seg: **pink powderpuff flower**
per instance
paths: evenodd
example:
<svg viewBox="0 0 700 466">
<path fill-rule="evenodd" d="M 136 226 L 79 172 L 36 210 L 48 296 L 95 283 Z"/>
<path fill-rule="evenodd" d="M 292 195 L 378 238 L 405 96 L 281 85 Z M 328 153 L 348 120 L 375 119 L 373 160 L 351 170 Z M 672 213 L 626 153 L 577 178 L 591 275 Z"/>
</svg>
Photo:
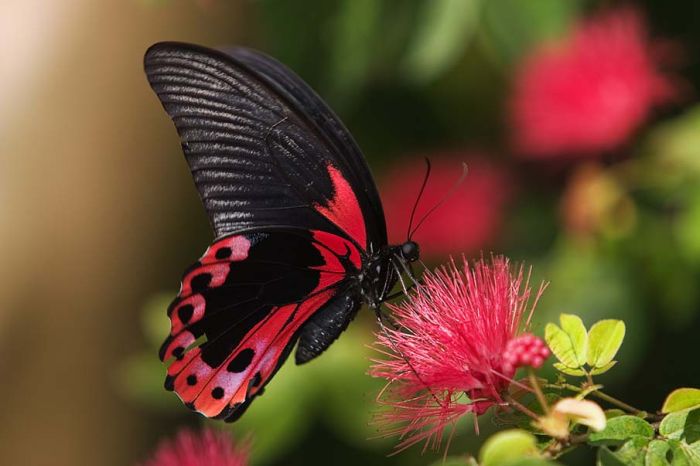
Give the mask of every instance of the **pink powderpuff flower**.
<svg viewBox="0 0 700 466">
<path fill-rule="evenodd" d="M 524 60 L 517 75 L 510 109 L 514 144 L 523 157 L 546 158 L 562 156 L 595 156 L 618 147 L 628 139 L 648 118 L 653 107 L 673 100 L 678 94 L 676 81 L 659 69 L 662 64 L 672 61 L 675 44 L 650 39 L 646 26 L 640 13 L 630 7 L 606 12 L 578 24 L 569 37 L 557 44 L 548 44 L 536 49 Z"/>
<path fill-rule="evenodd" d="M 509 178 L 504 170 L 479 155 L 456 152 L 429 157 L 431 164 L 431 175 L 420 202 L 413 227 L 427 211 L 441 201 L 462 175 L 462 162 L 467 163 L 468 173 L 464 181 L 448 199 L 426 219 L 412 238 L 420 245 L 422 258 L 446 257 L 452 251 L 476 252 L 492 243 L 501 226 L 505 207 L 511 192 Z M 412 208 L 425 174 L 426 166 L 423 158 L 414 158 L 407 161 L 403 160 L 383 177 L 381 184 L 382 198 L 391 244 L 399 244 L 405 241 Z"/>
<path fill-rule="evenodd" d="M 184 429 L 179 432 L 174 439 L 161 442 L 153 455 L 143 466 L 248 466 L 248 445 L 237 446 L 232 442 L 231 438 L 226 432 L 206 429 L 199 433 Z"/>
<path fill-rule="evenodd" d="M 378 402 L 387 408 L 378 414 L 377 421 L 383 436 L 398 435 L 403 439 L 396 448 L 401 450 L 423 440 L 426 448 L 440 446 L 444 428 L 467 413 L 482 414 L 492 406 L 505 404 L 504 394 L 512 383 L 516 370 L 523 365 L 540 366 L 548 354 L 544 342 L 533 336 L 519 333 L 528 328 L 535 305 L 544 287 L 540 288 L 528 309 L 531 293 L 528 276 L 524 276 L 523 266 L 512 268 L 506 258 L 497 256 L 488 261 L 482 258 L 471 266 L 465 258 L 460 267 L 453 261 L 448 265 L 423 275 L 422 282 L 403 303 L 389 306 L 396 324 L 395 328 L 383 328 L 377 335 L 376 349 L 386 357 L 374 361 L 369 374 L 389 380 L 387 386 L 379 395 Z"/>
</svg>

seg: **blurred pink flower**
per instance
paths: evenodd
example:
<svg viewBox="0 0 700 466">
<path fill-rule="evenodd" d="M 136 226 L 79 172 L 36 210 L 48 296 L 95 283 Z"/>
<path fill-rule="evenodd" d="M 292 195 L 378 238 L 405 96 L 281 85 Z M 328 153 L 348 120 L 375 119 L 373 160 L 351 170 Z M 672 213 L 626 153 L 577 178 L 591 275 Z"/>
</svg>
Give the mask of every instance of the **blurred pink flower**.
<svg viewBox="0 0 700 466">
<path fill-rule="evenodd" d="M 369 374 L 389 380 L 388 387 L 378 396 L 378 401 L 389 408 L 379 414 L 378 422 L 384 435 L 398 435 L 403 439 L 397 448 L 401 450 L 422 440 L 436 448 L 440 444 L 444 427 L 470 411 L 478 416 L 494 405 L 505 404 L 503 394 L 507 390 L 518 367 L 541 364 L 547 355 L 542 350 L 544 344 L 534 336 L 521 337 L 520 332 L 529 326 L 531 316 L 542 289 L 541 287 L 528 311 L 531 291 L 522 266 L 512 269 L 507 258 L 498 256 L 488 261 L 482 258 L 471 266 L 465 258 L 459 267 L 452 261 L 448 266 L 424 273 L 421 285 L 400 305 L 389 305 L 396 322 L 396 329 L 384 329 L 378 333 L 376 347 L 386 358 L 374 360 Z"/>
<path fill-rule="evenodd" d="M 648 118 L 653 107 L 671 101 L 677 94 L 677 87 L 672 78 L 660 71 L 660 64 L 669 61 L 670 43 L 649 39 L 646 26 L 640 13 L 630 7 L 606 12 L 578 24 L 568 38 L 559 43 L 546 45 L 536 49 L 524 61 L 516 77 L 514 93 L 511 104 L 511 118 L 515 148 L 525 157 L 542 158 L 561 156 L 599 155 L 620 145 Z"/>
<path fill-rule="evenodd" d="M 180 431 L 174 439 L 161 442 L 151 459 L 141 466 L 248 466 L 248 451 L 246 446 L 236 447 L 232 441 L 230 435 L 225 432 L 207 429 L 197 433 L 185 429 Z"/>
<path fill-rule="evenodd" d="M 462 161 L 468 165 L 468 176 L 447 201 L 431 214 L 417 231 L 413 239 L 420 245 L 421 257 L 426 258 L 444 257 L 452 253 L 473 253 L 492 243 L 498 232 L 503 219 L 503 210 L 511 192 L 509 178 L 502 169 L 473 154 L 455 153 L 430 157 L 432 172 L 416 214 L 413 227 L 429 209 L 435 206 L 448 192 L 462 174 Z M 397 244 L 405 241 L 411 211 L 425 174 L 425 164 L 422 158 L 414 158 L 400 162 L 383 177 L 381 185 L 382 197 L 391 244 Z"/>
</svg>

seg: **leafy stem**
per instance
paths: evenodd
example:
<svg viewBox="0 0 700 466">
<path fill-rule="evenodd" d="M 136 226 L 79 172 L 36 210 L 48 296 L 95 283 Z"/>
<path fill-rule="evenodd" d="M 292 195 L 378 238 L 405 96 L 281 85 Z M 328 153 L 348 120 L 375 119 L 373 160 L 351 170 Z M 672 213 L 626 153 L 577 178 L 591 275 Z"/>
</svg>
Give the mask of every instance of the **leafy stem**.
<svg viewBox="0 0 700 466">
<path fill-rule="evenodd" d="M 605 393 L 600 390 L 601 385 L 590 385 L 586 382 L 582 387 L 566 383 L 560 384 L 551 384 L 550 387 L 564 389 L 579 393 L 585 393 L 584 396 L 589 394 L 607 402 L 612 405 L 637 416 L 645 418 L 652 417 L 649 413 L 634 407 L 629 404 L 624 402 Z"/>
</svg>

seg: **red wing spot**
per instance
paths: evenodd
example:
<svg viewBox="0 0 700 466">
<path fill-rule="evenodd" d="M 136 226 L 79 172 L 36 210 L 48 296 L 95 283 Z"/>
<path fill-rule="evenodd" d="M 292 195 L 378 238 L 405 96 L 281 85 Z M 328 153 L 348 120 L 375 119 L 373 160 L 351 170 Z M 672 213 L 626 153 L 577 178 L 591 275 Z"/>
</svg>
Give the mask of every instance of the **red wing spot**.
<svg viewBox="0 0 700 466">
<path fill-rule="evenodd" d="M 339 170 L 329 163 L 327 169 L 333 185 L 334 197 L 325 206 L 318 203 L 314 204 L 315 209 L 338 226 L 342 230 L 344 231 L 361 246 L 366 247 L 366 229 L 363 215 L 355 194 L 347 181 Z"/>
<path fill-rule="evenodd" d="M 223 388 L 221 387 L 217 387 L 212 390 L 211 395 L 213 399 L 219 400 L 224 397 L 225 392 Z"/>
<path fill-rule="evenodd" d="M 248 256 L 251 244 L 249 239 L 242 235 L 234 235 L 217 241 L 210 246 L 200 260 L 202 264 L 209 264 L 225 260 L 236 262 L 245 260 Z"/>
<path fill-rule="evenodd" d="M 188 296 L 194 291 L 201 291 L 209 287 L 216 287 L 220 286 L 225 282 L 230 270 L 230 266 L 228 262 L 225 263 L 219 263 L 204 265 L 193 270 L 184 277 L 179 295 L 182 296 Z"/>
<path fill-rule="evenodd" d="M 197 376 L 194 374 L 189 374 L 191 375 L 187 376 L 186 381 L 189 386 L 193 386 L 197 384 Z"/>
<path fill-rule="evenodd" d="M 169 345 L 165 353 L 166 357 L 165 360 L 169 357 L 174 357 L 177 359 L 178 354 L 182 354 L 185 348 L 186 348 L 195 341 L 194 335 L 190 332 L 183 332 L 173 339 Z"/>
<path fill-rule="evenodd" d="M 186 325 L 198 322 L 204 315 L 206 305 L 204 297 L 200 294 L 195 294 L 181 301 L 174 309 L 171 315 L 171 335 L 175 335 L 181 331 Z M 189 315 L 189 309 L 192 309 L 191 315 Z M 188 320 L 183 318 L 189 316 Z"/>
</svg>

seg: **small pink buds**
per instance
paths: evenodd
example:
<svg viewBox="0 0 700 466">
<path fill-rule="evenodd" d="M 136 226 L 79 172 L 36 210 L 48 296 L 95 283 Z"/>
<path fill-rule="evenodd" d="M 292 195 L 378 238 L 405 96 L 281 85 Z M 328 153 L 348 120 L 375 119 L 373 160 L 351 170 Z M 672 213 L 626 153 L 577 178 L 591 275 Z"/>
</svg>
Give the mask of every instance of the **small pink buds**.
<svg viewBox="0 0 700 466">
<path fill-rule="evenodd" d="M 550 351 L 543 340 L 531 334 L 527 333 L 519 336 L 509 341 L 503 354 L 504 366 L 506 373 L 514 373 L 519 367 L 528 366 L 536 369 L 541 367 L 544 362 L 550 355 Z"/>
</svg>

